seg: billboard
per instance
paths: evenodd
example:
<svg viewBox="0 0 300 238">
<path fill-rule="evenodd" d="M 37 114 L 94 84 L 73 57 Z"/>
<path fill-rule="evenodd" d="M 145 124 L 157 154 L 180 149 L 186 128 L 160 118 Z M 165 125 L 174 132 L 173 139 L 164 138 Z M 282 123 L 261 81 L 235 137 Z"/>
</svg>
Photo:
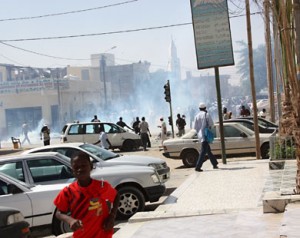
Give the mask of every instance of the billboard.
<svg viewBox="0 0 300 238">
<path fill-rule="evenodd" d="M 221 66 L 225 66 L 234 65 L 233 51 L 228 12 L 227 0 L 190 0 L 191 6 L 193 25 L 198 69 L 202 69 Z"/>
</svg>

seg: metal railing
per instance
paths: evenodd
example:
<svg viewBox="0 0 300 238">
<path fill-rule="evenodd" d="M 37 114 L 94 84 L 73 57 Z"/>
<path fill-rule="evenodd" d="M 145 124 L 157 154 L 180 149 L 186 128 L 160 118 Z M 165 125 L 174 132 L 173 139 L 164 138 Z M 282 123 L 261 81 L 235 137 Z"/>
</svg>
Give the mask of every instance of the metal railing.
<svg viewBox="0 0 300 238">
<path fill-rule="evenodd" d="M 271 135 L 270 140 L 270 159 L 273 160 L 281 160 L 292 159 L 296 159 L 295 149 L 295 145 L 293 136 L 280 136 L 275 132 Z"/>
</svg>

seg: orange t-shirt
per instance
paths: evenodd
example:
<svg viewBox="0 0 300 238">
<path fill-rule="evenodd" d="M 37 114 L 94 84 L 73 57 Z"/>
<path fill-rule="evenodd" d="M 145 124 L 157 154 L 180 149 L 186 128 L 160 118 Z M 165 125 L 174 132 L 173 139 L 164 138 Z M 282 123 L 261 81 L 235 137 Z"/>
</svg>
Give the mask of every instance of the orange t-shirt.
<svg viewBox="0 0 300 238">
<path fill-rule="evenodd" d="M 100 181 L 92 179 L 92 181 L 90 185 L 86 187 L 80 187 L 76 181 L 71 184 L 63 189 L 57 196 L 54 201 L 54 203 L 59 210 L 65 213 L 70 212 L 72 217 L 75 219 L 81 220 L 83 224 L 83 229 L 76 230 L 73 234 L 73 238 L 111 238 L 113 234 L 113 229 L 110 231 L 104 231 L 102 227 L 103 222 L 108 216 L 117 192 L 108 182 L 104 181 Z"/>
</svg>

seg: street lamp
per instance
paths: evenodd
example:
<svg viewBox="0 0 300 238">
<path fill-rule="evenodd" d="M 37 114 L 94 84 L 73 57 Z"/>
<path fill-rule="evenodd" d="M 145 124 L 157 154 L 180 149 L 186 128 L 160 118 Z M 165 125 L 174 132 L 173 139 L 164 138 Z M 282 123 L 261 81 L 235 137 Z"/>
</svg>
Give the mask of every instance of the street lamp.
<svg viewBox="0 0 300 238">
<path fill-rule="evenodd" d="M 116 46 L 114 46 L 105 51 L 104 52 L 101 56 L 100 63 L 100 80 L 101 78 L 103 79 L 104 89 L 104 108 L 106 111 L 107 107 L 107 94 L 106 79 L 106 75 L 105 71 L 106 67 L 106 56 L 104 54 L 118 47 Z"/>
</svg>

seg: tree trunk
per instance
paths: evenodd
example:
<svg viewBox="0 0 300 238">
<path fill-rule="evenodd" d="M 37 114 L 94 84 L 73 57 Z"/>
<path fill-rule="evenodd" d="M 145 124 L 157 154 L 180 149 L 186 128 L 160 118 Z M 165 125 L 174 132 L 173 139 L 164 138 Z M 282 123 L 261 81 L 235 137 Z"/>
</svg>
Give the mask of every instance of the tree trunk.
<svg viewBox="0 0 300 238">
<path fill-rule="evenodd" d="M 295 0 L 273 0 L 273 14 L 277 20 L 278 32 L 280 32 L 280 37 L 282 48 L 281 48 L 283 63 L 284 76 L 283 81 L 285 97 L 282 110 L 281 129 L 280 131 L 281 135 L 292 135 L 295 143 L 297 167 L 298 167 L 296 177 L 296 184 L 295 193 L 300 194 L 300 116 L 299 118 L 300 110 L 300 93 L 299 95 L 300 84 L 297 78 L 297 68 L 296 66 L 298 52 L 297 51 L 298 46 L 297 41 L 299 36 L 295 30 L 295 19 L 299 19 L 294 16 L 300 11 L 295 11 Z"/>
</svg>

